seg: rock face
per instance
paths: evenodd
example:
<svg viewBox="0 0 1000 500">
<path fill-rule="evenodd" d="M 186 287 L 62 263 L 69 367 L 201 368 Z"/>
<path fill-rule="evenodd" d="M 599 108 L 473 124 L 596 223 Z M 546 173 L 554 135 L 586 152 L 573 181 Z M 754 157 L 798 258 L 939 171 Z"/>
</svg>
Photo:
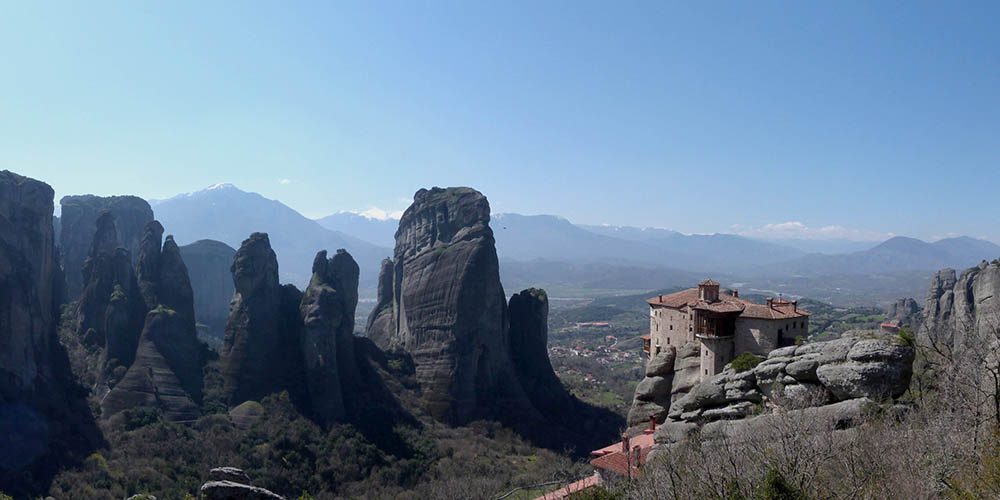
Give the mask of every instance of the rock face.
<svg viewBox="0 0 1000 500">
<path fill-rule="evenodd" d="M 114 217 L 116 231 L 119 241 L 133 259 L 138 257 L 141 239 L 144 233 L 145 225 L 153 220 L 153 212 L 148 203 L 140 198 L 132 196 L 99 197 L 90 195 L 62 197 L 61 203 L 62 211 L 60 223 L 59 245 L 62 251 L 63 265 L 66 275 L 66 291 L 69 300 L 76 300 L 83 288 L 84 279 L 81 273 L 95 234 L 95 223 L 102 212 L 110 212 Z"/>
<path fill-rule="evenodd" d="M 132 357 L 120 365 L 128 368 L 119 382 L 116 377 L 108 377 L 109 392 L 101 401 L 102 417 L 107 418 L 123 410 L 140 407 L 155 408 L 161 411 L 166 419 L 177 421 L 192 420 L 199 415 L 198 406 L 202 399 L 203 374 L 202 369 L 206 358 L 203 345 L 197 340 L 194 318 L 193 295 L 187 269 L 171 236 L 161 244 L 163 228 L 156 220 L 147 224 L 142 240 L 137 268 L 138 280 L 132 296 L 141 298 L 139 307 L 150 312 L 144 317 L 136 345 L 131 346 Z M 111 300 L 112 306 L 124 300 L 120 284 L 116 284 L 116 291 Z M 116 323 L 128 337 L 133 337 L 123 318 Z M 114 310 L 119 318 L 127 317 L 122 304 Z M 112 344 L 109 337 L 106 350 L 110 359 Z M 119 349 L 127 353 L 124 343 Z"/>
<path fill-rule="evenodd" d="M 103 347 L 103 356 L 101 380 L 114 379 L 113 374 L 118 367 L 126 368 L 132 364 L 147 308 L 143 300 L 132 265 L 128 250 L 119 246 L 114 215 L 107 211 L 101 213 L 96 222 L 96 229 L 89 253 L 83 267 L 84 287 L 78 303 L 77 322 L 77 334 L 90 346 Z"/>
<path fill-rule="evenodd" d="M 223 243 L 211 240 L 202 240 L 180 247 L 180 254 L 188 269 L 194 296 L 194 307 L 197 324 L 206 331 L 207 335 L 222 341 L 229 312 L 229 306 L 235 291 L 230 268 L 235 256 L 236 250 Z"/>
<path fill-rule="evenodd" d="M 898 321 L 899 326 L 914 327 L 920 324 L 921 318 L 921 308 L 913 298 L 902 298 L 891 304 L 887 312 L 886 321 Z"/>
<path fill-rule="evenodd" d="M 102 417 L 107 418 L 123 410 L 133 408 L 154 408 L 161 411 L 165 419 L 173 421 L 188 421 L 198 418 L 202 386 L 202 359 L 201 346 L 194 337 L 193 326 L 179 313 L 162 306 L 151 311 L 147 316 L 134 361 L 120 382 L 115 385 L 101 403 Z"/>
<path fill-rule="evenodd" d="M 249 476 L 242 470 L 234 467 L 221 467 L 210 470 L 212 480 L 202 485 L 200 489 L 200 497 L 205 500 L 283 500 L 283 497 L 263 488 L 252 486 Z"/>
<path fill-rule="evenodd" d="M 56 292 L 61 286 L 55 254 L 53 220 L 53 189 L 46 184 L 8 171 L 0 171 L 0 422 L 0 489 L 19 498 L 31 498 L 45 494 L 48 481 L 64 463 L 65 456 L 87 451 L 99 438 L 84 399 L 73 381 L 65 351 L 55 335 L 59 303 Z M 59 449 L 51 449 L 52 443 L 60 443 Z"/>
<path fill-rule="evenodd" d="M 290 388 L 301 387 L 301 358 L 299 350 L 300 319 L 298 309 L 303 295 L 292 286 L 282 287 L 278 281 L 278 264 L 267 235 L 263 233 L 253 233 L 236 253 L 231 269 L 235 292 L 226 328 L 222 354 L 222 372 L 225 396 L 232 407 L 249 400 L 257 401 L 264 396 Z"/>
<path fill-rule="evenodd" d="M 627 422 L 630 427 L 645 424 L 652 418 L 661 423 L 665 420 L 671 401 L 671 394 L 675 373 L 675 362 L 677 358 L 677 352 L 673 347 L 669 347 L 647 361 L 645 376 L 636 387 L 632 405 L 628 415 Z"/>
<path fill-rule="evenodd" d="M 548 298 L 544 290 L 531 288 L 512 295 L 508 305 L 510 336 L 510 353 L 516 374 L 532 405 L 544 415 L 551 416 L 558 415 L 573 407 L 574 402 L 555 374 L 549 359 L 547 347 L 548 329 Z"/>
<path fill-rule="evenodd" d="M 0 347 L 0 403 L 17 394 L 31 390 L 39 380 L 53 377 L 50 355 L 54 343 L 58 343 L 54 336 L 58 303 L 54 303 L 56 267 L 52 220 L 54 191 L 47 184 L 6 171 L 0 171 Z"/>
<path fill-rule="evenodd" d="M 382 349 L 387 349 L 395 332 L 394 327 L 393 291 L 394 281 L 394 262 L 390 259 L 383 259 L 379 274 L 377 292 L 377 303 L 369 316 L 366 328 L 366 336 Z"/>
<path fill-rule="evenodd" d="M 526 397 L 511 368 L 506 299 L 500 282 L 494 237 L 489 225 L 489 204 L 483 195 L 470 188 L 434 188 L 417 191 L 412 205 L 403 213 L 397 233 L 393 274 L 393 322 L 386 337 L 383 347 L 404 351 L 412 357 L 425 408 L 436 419 L 451 423 L 463 423 L 489 411 L 484 408 L 490 405 L 526 406 Z"/>
<path fill-rule="evenodd" d="M 938 272 L 932 282 L 924 310 L 924 316 L 919 335 L 922 341 L 934 340 L 959 349 L 970 332 L 984 339 L 995 338 L 994 331 L 1000 324 L 1000 261 L 995 260 L 989 263 L 985 262 L 976 267 L 968 269 L 957 277 L 955 270 L 947 269 Z"/>
<path fill-rule="evenodd" d="M 345 250 L 339 250 L 333 258 L 327 259 L 327 251 L 320 251 L 314 260 L 313 273 L 310 283 L 302 298 L 300 310 L 304 325 L 300 342 L 305 371 L 305 379 L 311 405 L 316 416 L 326 422 L 343 419 L 346 415 L 345 395 L 351 395 L 361 382 L 354 352 L 354 318 L 358 300 L 357 294 L 359 273 L 359 266 Z"/>
<path fill-rule="evenodd" d="M 760 403 L 792 409 L 825 405 L 851 399 L 864 398 L 880 401 L 900 397 L 909 386 L 915 349 L 897 336 L 873 332 L 846 332 L 840 339 L 777 349 L 753 369 L 738 373 L 728 366 L 722 373 L 699 384 L 671 404 L 668 415 L 669 421 L 701 424 L 712 421 L 743 418 L 756 412 Z"/>
</svg>

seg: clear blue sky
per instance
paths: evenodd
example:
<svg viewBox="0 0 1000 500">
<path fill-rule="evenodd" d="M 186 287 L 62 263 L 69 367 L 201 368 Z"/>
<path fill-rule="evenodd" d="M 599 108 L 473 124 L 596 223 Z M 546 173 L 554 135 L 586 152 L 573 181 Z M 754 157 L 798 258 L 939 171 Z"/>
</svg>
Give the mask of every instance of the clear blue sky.
<svg viewBox="0 0 1000 500">
<path fill-rule="evenodd" d="M 1000 29 L 1000 3 L 942 2 L 691 2 L 686 5 L 663 2 L 200 2 L 10 2 L 0 16 L 0 166 L 50 182 L 60 195 L 86 192 L 162 198 L 225 181 L 281 200 L 310 216 L 373 207 L 400 209 L 417 188 L 433 185 L 472 185 L 487 194 L 495 211 L 560 214 L 576 222 L 659 226 L 690 232 L 753 231 L 767 224 L 799 221 L 810 236 L 834 224 L 853 234 L 903 234 L 927 238 L 953 233 L 1000 239 Z"/>
</svg>

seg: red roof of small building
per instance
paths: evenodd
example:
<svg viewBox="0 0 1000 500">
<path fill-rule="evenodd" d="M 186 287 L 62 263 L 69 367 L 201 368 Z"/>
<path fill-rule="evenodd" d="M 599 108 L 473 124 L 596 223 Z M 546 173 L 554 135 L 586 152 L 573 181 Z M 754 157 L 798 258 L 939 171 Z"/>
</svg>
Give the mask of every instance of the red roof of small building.
<svg viewBox="0 0 1000 500">
<path fill-rule="evenodd" d="M 628 457 L 623 449 L 623 442 L 619 442 L 598 450 L 592 451 L 591 455 L 595 457 L 589 462 L 596 468 L 613 472 L 623 477 L 636 476 L 641 466 L 645 464 L 648 455 L 654 443 L 654 436 L 652 432 L 645 432 L 629 439 L 630 453 L 635 447 L 639 447 L 639 458 L 638 463 L 633 463 L 630 475 Z"/>
<path fill-rule="evenodd" d="M 773 300 L 770 305 L 764 304 L 757 304 L 732 295 L 726 292 L 720 292 L 718 301 L 709 303 L 700 299 L 698 288 L 691 288 L 670 294 L 657 296 L 646 300 L 650 305 L 656 307 L 666 307 L 674 309 L 682 309 L 686 307 L 720 313 L 734 313 L 739 312 L 739 316 L 743 318 L 779 320 L 810 316 L 810 312 L 798 308 L 794 302 L 779 300 Z"/>
<path fill-rule="evenodd" d="M 563 500 L 574 494 L 596 486 L 600 484 L 600 478 L 595 474 L 579 481 L 577 481 L 557 490 L 545 494 L 535 499 L 536 500 Z"/>
</svg>

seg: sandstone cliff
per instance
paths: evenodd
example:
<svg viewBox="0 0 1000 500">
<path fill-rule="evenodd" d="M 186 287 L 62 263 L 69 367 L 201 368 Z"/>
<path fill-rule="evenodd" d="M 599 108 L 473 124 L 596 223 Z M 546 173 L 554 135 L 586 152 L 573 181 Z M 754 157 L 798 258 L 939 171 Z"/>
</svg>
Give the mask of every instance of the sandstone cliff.
<svg viewBox="0 0 1000 500">
<path fill-rule="evenodd" d="M 982 339 L 995 339 L 1000 331 L 1000 261 L 982 262 L 979 266 L 968 269 L 957 277 L 954 269 L 946 269 L 938 272 L 933 279 L 925 305 L 923 322 L 918 334 L 922 341 L 932 340 L 947 346 L 957 348 L 962 346 L 967 336 L 972 334 Z"/>
<path fill-rule="evenodd" d="M 55 253 L 53 219 L 53 189 L 46 184 L 8 171 L 0 171 L 0 347 L 0 414 L 3 424 L 0 433 L 0 489 L 18 497 L 33 497 L 45 491 L 46 483 L 58 469 L 76 456 L 85 456 L 100 439 L 83 396 L 72 377 L 65 351 L 55 335 L 59 302 L 55 292 L 61 287 Z"/>
<path fill-rule="evenodd" d="M 393 275 L 393 324 L 383 346 L 404 351 L 412 357 L 424 407 L 435 419 L 451 423 L 463 423 L 493 411 L 486 407 L 498 405 L 520 407 L 520 411 L 529 411 L 525 395 L 511 367 L 506 301 L 500 281 L 494 237 L 489 225 L 489 204 L 483 195 L 470 188 L 435 188 L 418 190 L 411 206 L 404 212 L 397 232 Z"/>
<path fill-rule="evenodd" d="M 222 372 L 225 398 L 232 407 L 249 400 L 258 400 L 266 395 L 301 386 L 299 339 L 301 320 L 298 309 L 303 296 L 292 286 L 282 287 L 278 281 L 278 262 L 265 233 L 254 233 L 244 242 L 236 253 L 231 269 L 235 292 L 226 328 L 222 353 Z"/>
<path fill-rule="evenodd" d="M 394 284 L 394 265 L 392 259 L 384 259 L 381 265 L 378 280 L 376 305 L 369 316 L 366 327 L 366 336 L 382 349 L 387 349 L 395 331 L 394 324 L 393 290 Z"/>
<path fill-rule="evenodd" d="M 193 294 L 187 268 L 171 235 L 161 242 L 163 228 L 156 220 L 146 225 L 140 248 L 140 254 L 137 264 L 138 279 L 132 295 L 142 298 L 139 305 L 150 312 L 143 317 L 140 336 L 126 328 L 127 323 L 123 318 L 118 321 L 119 327 L 127 336 L 137 338 L 128 361 L 120 364 L 128 369 L 119 377 L 116 373 L 108 378 L 108 392 L 101 401 L 102 417 L 108 418 L 121 411 L 137 407 L 156 408 L 169 420 L 190 420 L 198 417 L 203 387 L 203 368 L 206 358 L 204 346 L 197 340 L 194 313 Z M 124 317 L 123 306 L 117 304 L 124 301 L 121 285 L 117 283 L 109 308 L 119 317 Z M 105 355 L 110 358 L 113 348 L 109 338 Z"/>
<path fill-rule="evenodd" d="M 731 435 L 737 429 L 744 431 L 756 425 L 765 425 L 768 413 L 774 409 L 809 419 L 832 418 L 839 421 L 840 428 L 850 425 L 851 419 L 858 420 L 866 404 L 890 400 L 903 396 L 909 385 L 915 353 L 914 347 L 898 336 L 874 331 L 851 331 L 834 341 L 810 343 L 773 350 L 757 367 L 739 373 L 729 366 L 721 373 L 698 384 L 671 404 L 666 421 L 656 432 L 656 441 L 662 445 L 673 444 L 701 428 L 703 437 Z"/>
<path fill-rule="evenodd" d="M 358 298 L 357 294 L 359 271 L 358 265 L 346 251 L 340 249 L 332 259 L 327 259 L 327 251 L 320 251 L 314 260 L 313 275 L 301 301 L 300 310 L 304 325 L 301 337 L 301 351 L 305 369 L 305 380 L 314 414 L 323 421 L 343 420 L 346 415 L 346 407 L 360 384 L 360 375 L 355 358 L 354 343 L 354 319 Z"/>
<path fill-rule="evenodd" d="M 122 246 L 127 250 L 132 259 L 137 259 L 145 225 L 153 220 L 153 211 L 146 201 L 134 196 L 124 196 L 102 197 L 85 195 L 63 197 L 60 202 L 62 211 L 60 222 L 61 232 L 58 236 L 59 245 L 62 251 L 63 265 L 66 275 L 66 290 L 68 300 L 75 300 L 82 291 L 84 279 L 81 273 L 95 234 L 95 223 L 102 212 L 110 212 L 114 217 L 117 235 Z"/>
<path fill-rule="evenodd" d="M 180 253 L 189 271 L 190 279 L 194 295 L 194 305 L 196 320 L 200 328 L 204 328 L 207 335 L 220 343 L 224 335 L 225 327 L 229 313 L 229 306 L 235 291 L 230 269 L 235 256 L 236 250 L 223 243 L 211 240 L 202 240 L 180 247 Z"/>
<path fill-rule="evenodd" d="M 563 386 L 553 370 L 548 354 L 548 297 L 544 290 L 531 288 L 512 295 L 508 305 L 510 338 L 510 354 L 517 377 L 533 406 L 543 415 L 550 418 L 566 412 L 574 407 L 574 400 Z"/>
</svg>

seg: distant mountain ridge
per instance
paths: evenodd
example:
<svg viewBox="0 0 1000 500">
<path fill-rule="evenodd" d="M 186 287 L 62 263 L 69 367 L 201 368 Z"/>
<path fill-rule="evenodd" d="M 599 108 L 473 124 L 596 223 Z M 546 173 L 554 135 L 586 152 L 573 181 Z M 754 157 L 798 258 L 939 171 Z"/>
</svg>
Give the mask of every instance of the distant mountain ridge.
<svg viewBox="0 0 1000 500">
<path fill-rule="evenodd" d="M 339 212 L 316 220 L 322 226 L 328 229 L 341 232 L 376 245 L 392 248 L 395 244 L 395 234 L 400 220 L 391 218 L 385 219 L 379 219 L 352 212 Z"/>
<path fill-rule="evenodd" d="M 281 202 L 263 197 L 259 194 L 243 191 L 231 184 L 217 184 L 203 190 L 179 195 L 169 199 L 150 202 L 156 216 L 173 235 L 179 244 L 183 245 L 206 239 L 217 240 L 237 249 L 252 232 L 267 232 L 277 255 L 282 282 L 289 282 L 304 288 L 310 278 L 313 259 L 319 249 L 333 251 L 344 247 L 354 256 L 361 268 L 362 287 L 374 288 L 381 259 L 391 255 L 391 249 L 373 244 L 347 234 L 322 227 L 318 222 L 307 218 Z"/>
<path fill-rule="evenodd" d="M 810 254 L 795 260 L 783 263 L 773 269 L 797 274 L 808 275 L 841 274 L 854 275 L 881 274 L 906 271 L 924 271 L 950 267 L 962 269 L 976 265 L 983 260 L 989 260 L 1000 256 L 1000 246 L 988 241 L 965 237 L 948 238 L 929 243 L 918 239 L 900 236 L 895 236 L 867 250 L 837 255 Z"/>
</svg>

